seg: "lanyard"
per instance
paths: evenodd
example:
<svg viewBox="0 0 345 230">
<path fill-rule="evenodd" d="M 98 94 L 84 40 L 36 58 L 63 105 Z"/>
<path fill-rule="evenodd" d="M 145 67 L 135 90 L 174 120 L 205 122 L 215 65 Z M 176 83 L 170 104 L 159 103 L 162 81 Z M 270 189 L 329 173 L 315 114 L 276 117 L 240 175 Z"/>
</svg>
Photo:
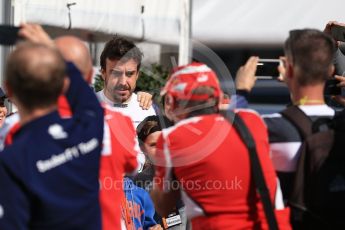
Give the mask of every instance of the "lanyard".
<svg viewBox="0 0 345 230">
<path fill-rule="evenodd" d="M 293 103 L 295 105 L 304 105 L 308 103 L 309 104 L 325 104 L 324 100 L 311 100 L 307 98 L 309 97 L 305 96 L 298 100 Z"/>
</svg>

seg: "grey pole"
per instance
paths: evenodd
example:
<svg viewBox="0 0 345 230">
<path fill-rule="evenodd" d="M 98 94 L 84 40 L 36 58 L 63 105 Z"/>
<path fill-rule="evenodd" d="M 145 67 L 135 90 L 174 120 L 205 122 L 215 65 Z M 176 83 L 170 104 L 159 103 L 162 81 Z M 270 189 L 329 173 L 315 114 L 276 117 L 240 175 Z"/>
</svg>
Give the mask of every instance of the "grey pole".
<svg viewBox="0 0 345 230">
<path fill-rule="evenodd" d="M 191 62 L 192 48 L 191 38 L 191 34 L 192 6 L 192 0 L 180 0 L 180 34 L 179 47 L 179 51 L 178 64 L 181 65 L 185 65 Z"/>
<path fill-rule="evenodd" d="M 0 24 L 13 24 L 13 9 L 11 0 L 0 0 Z M 0 45 L 0 85 L 3 89 L 3 85 L 5 70 L 6 59 L 11 50 L 11 46 L 4 46 Z M 12 104 L 7 102 L 6 105 L 8 109 L 9 113 L 12 112 Z"/>
</svg>

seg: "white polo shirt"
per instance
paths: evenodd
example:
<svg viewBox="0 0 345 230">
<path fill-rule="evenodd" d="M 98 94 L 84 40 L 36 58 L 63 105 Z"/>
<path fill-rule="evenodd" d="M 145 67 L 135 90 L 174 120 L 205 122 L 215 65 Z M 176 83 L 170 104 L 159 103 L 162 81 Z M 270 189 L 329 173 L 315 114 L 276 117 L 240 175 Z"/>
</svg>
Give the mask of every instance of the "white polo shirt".
<svg viewBox="0 0 345 230">
<path fill-rule="evenodd" d="M 122 104 L 127 104 L 128 106 L 123 108 L 121 107 L 117 107 L 119 111 L 120 111 L 131 118 L 134 126 L 136 128 L 139 124 L 142 121 L 147 117 L 152 115 L 156 115 L 156 114 L 152 106 L 147 110 L 142 109 L 139 104 L 137 100 L 137 95 L 136 93 L 132 93 L 131 97 L 129 101 L 129 102 Z M 100 101 L 109 105 L 113 107 L 114 103 L 106 97 L 103 90 L 96 93 L 98 98 Z"/>
</svg>

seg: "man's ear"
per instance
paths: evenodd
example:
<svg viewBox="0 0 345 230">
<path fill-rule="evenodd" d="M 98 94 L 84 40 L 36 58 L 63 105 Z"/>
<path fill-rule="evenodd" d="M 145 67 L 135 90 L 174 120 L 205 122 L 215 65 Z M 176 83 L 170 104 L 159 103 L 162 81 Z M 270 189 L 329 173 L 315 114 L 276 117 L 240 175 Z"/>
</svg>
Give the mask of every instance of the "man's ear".
<svg viewBox="0 0 345 230">
<path fill-rule="evenodd" d="M 136 77 L 137 81 L 140 75 L 140 68 L 137 72 Z"/>
<path fill-rule="evenodd" d="M 4 88 L 7 96 L 11 103 L 13 103 L 16 107 L 21 106 L 17 104 L 19 104 L 15 97 L 14 97 L 12 88 L 9 86 L 7 81 L 5 81 L 4 84 Z"/>
<path fill-rule="evenodd" d="M 328 72 L 328 76 L 331 77 L 333 76 L 335 72 L 335 68 L 334 64 L 330 64 L 332 65 L 330 66 Z"/>
<path fill-rule="evenodd" d="M 106 78 L 106 70 L 102 68 L 101 69 L 101 77 L 104 82 Z"/>
<path fill-rule="evenodd" d="M 165 105 L 170 106 L 168 107 L 172 109 L 170 110 L 176 109 L 174 108 L 175 104 L 175 101 L 173 97 L 169 94 L 166 94 L 164 100 L 165 98 Z"/>
<path fill-rule="evenodd" d="M 70 85 L 70 79 L 68 77 L 64 77 L 63 85 L 62 92 L 64 95 L 66 93 Z"/>
<path fill-rule="evenodd" d="M 7 81 L 5 81 L 4 84 L 6 94 L 8 98 L 12 98 L 13 96 L 13 92 L 11 88 L 9 86 Z"/>
<path fill-rule="evenodd" d="M 290 61 L 287 61 L 286 64 L 286 71 L 285 76 L 288 80 L 289 79 L 293 78 L 295 74 L 294 73 L 294 69 L 295 71 L 293 64 L 292 65 Z"/>
</svg>

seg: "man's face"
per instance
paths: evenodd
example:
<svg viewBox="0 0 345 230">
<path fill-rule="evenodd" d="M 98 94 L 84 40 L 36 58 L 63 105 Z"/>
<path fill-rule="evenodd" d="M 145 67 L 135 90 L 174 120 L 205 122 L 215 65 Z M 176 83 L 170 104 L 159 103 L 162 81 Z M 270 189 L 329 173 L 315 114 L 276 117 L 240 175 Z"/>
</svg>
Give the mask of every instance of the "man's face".
<svg viewBox="0 0 345 230">
<path fill-rule="evenodd" d="M 102 77 L 105 82 L 105 86 L 104 90 L 105 96 L 115 102 L 121 103 L 126 102 L 129 100 L 136 86 L 136 82 L 138 78 L 139 73 L 137 70 L 137 65 L 138 65 L 136 61 L 132 59 L 126 61 L 122 60 L 111 60 L 107 58 L 106 61 L 106 70 L 102 69 Z"/>
</svg>

